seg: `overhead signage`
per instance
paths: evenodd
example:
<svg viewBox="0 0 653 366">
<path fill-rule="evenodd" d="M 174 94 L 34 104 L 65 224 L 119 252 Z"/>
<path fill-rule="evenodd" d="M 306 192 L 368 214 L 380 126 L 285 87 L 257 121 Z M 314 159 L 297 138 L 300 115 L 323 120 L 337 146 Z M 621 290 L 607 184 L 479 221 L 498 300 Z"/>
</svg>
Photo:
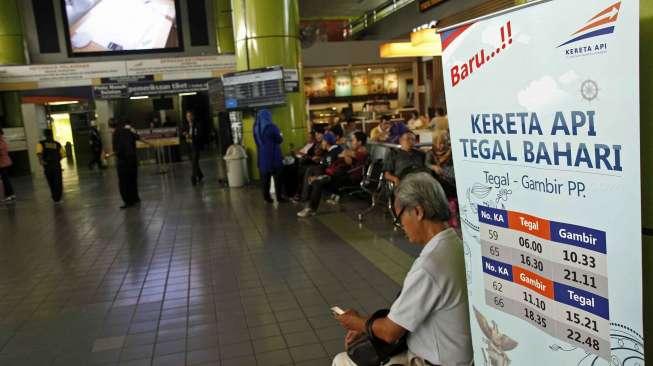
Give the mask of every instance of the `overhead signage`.
<svg viewBox="0 0 653 366">
<path fill-rule="evenodd" d="M 98 85 L 105 83 L 124 83 L 146 81 L 164 81 L 213 78 L 235 70 L 235 57 L 231 55 L 217 55 L 212 56 L 152 59 L 133 61 L 117 61 L 38 65 L 14 66 L 0 67 L 0 91 L 19 90 L 31 90 L 47 88 L 85 86 Z"/>
<path fill-rule="evenodd" d="M 422 13 L 423 12 L 427 11 L 439 4 L 447 0 L 419 0 L 419 9 Z"/>
<path fill-rule="evenodd" d="M 198 80 L 186 80 L 174 81 L 141 83 L 119 84 L 110 84 L 100 85 L 93 87 L 94 97 L 100 99 L 117 99 L 142 96 L 164 95 L 204 91 L 208 90 L 207 78 Z"/>
<path fill-rule="evenodd" d="M 224 74 L 235 70 L 235 58 L 229 55 L 225 56 L 219 56 L 181 57 L 175 58 L 150 59 L 126 61 L 126 66 L 128 75 L 158 75 L 157 80 L 161 81 L 164 80 L 189 79 L 218 77 Z"/>
<path fill-rule="evenodd" d="M 538 2 L 442 31 L 443 65 L 453 155 L 466 257 L 472 333 L 476 365 L 644 365 L 643 340 L 639 84 L 638 46 L 639 2 L 607 0 L 555 0 Z M 540 27 L 554 22 L 556 27 Z"/>
<path fill-rule="evenodd" d="M 49 88 L 75 86 L 85 86 L 92 85 L 93 81 L 103 78 L 110 78 L 127 76 L 126 66 L 125 62 L 119 61 L 112 61 L 108 62 L 79 63 L 59 64 L 15 66 L 0 67 L 0 91 L 15 90 L 32 90 L 42 88 Z"/>
</svg>

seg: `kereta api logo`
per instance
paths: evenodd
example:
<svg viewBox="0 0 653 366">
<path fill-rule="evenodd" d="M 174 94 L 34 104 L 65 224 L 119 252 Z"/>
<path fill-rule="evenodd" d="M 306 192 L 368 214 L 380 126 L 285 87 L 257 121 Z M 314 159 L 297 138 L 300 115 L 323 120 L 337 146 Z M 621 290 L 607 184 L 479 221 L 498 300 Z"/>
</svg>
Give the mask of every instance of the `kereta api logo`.
<svg viewBox="0 0 653 366">
<path fill-rule="evenodd" d="M 565 55 L 572 57 L 582 56 L 607 52 L 608 46 L 607 42 L 597 42 L 592 39 L 614 33 L 616 24 L 620 10 L 621 2 L 618 2 L 603 10 L 587 21 L 582 27 L 572 34 L 572 38 L 558 46 L 558 48 L 565 47 Z"/>
</svg>

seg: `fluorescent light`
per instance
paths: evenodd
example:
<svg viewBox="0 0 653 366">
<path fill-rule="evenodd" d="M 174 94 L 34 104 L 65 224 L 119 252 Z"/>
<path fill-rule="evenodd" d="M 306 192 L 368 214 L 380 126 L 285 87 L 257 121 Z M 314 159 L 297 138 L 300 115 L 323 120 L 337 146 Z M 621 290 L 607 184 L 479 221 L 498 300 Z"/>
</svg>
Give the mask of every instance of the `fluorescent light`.
<svg viewBox="0 0 653 366">
<path fill-rule="evenodd" d="M 198 93 L 196 92 L 187 92 L 185 93 L 180 93 L 179 96 L 190 96 L 195 95 Z"/>
<path fill-rule="evenodd" d="M 136 100 L 147 99 L 150 97 L 148 96 L 133 96 L 129 98 L 132 100 Z"/>
<path fill-rule="evenodd" d="M 405 57 L 413 57 L 436 56 L 441 56 L 442 52 L 441 47 L 436 47 L 436 45 L 428 44 L 424 44 L 416 46 L 409 42 L 402 42 L 398 43 L 387 43 L 380 46 L 380 58 Z"/>
<path fill-rule="evenodd" d="M 435 29 L 423 29 L 416 32 L 411 33 L 411 42 L 388 43 L 380 45 L 380 58 L 405 57 L 427 57 L 442 56 L 442 46 L 440 37 Z"/>
<path fill-rule="evenodd" d="M 56 102 L 46 103 L 49 105 L 55 106 L 60 105 L 64 105 L 77 104 L 80 102 L 78 101 L 58 101 L 60 102 Z"/>
</svg>

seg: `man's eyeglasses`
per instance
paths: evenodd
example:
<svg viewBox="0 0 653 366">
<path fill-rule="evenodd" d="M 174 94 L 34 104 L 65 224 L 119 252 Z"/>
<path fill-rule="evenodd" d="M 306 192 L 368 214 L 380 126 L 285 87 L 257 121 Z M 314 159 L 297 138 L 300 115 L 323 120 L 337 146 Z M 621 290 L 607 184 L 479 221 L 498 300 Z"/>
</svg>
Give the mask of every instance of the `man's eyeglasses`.
<svg viewBox="0 0 653 366">
<path fill-rule="evenodd" d="M 393 224 L 397 229 L 403 229 L 403 227 L 401 223 L 401 218 L 405 211 L 406 207 L 403 207 L 398 214 L 395 214 L 395 211 L 393 207 L 392 211 L 394 219 Z"/>
</svg>

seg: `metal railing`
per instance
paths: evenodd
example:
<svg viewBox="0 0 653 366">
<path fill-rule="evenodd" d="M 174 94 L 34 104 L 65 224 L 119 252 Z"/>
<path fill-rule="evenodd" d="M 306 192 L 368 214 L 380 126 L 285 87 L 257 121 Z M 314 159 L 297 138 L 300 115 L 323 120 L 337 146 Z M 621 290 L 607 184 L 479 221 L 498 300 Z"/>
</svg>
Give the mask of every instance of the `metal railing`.
<svg viewBox="0 0 653 366">
<path fill-rule="evenodd" d="M 366 12 L 361 16 L 349 22 L 343 29 L 343 34 L 345 39 L 351 38 L 357 34 L 409 4 L 414 2 L 416 0 L 389 0 L 379 6 L 371 10 Z"/>
</svg>

